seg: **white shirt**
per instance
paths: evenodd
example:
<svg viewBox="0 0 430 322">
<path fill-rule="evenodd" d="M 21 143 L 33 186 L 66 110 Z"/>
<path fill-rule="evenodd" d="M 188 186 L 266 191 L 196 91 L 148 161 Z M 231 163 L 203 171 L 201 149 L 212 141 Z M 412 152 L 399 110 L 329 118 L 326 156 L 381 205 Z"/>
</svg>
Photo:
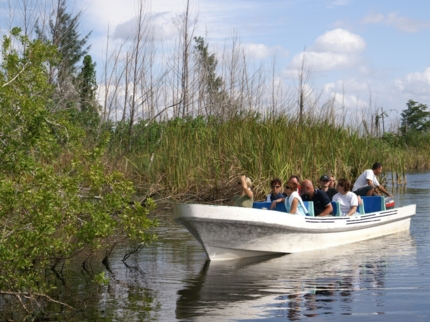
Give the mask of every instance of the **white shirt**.
<svg viewBox="0 0 430 322">
<path fill-rule="evenodd" d="M 298 199 L 298 203 L 295 215 L 300 215 L 304 216 L 307 212 L 306 208 L 304 208 L 304 205 L 302 200 L 297 191 L 293 191 L 290 196 L 286 198 L 285 203 L 285 204 L 287 211 L 290 211 L 291 209 L 292 203 L 294 199 Z"/>
<path fill-rule="evenodd" d="M 356 181 L 353 187 L 352 191 L 355 191 L 360 188 L 367 186 L 368 184 L 367 180 L 371 180 L 374 186 L 378 187 L 380 185 L 373 171 L 374 170 L 368 169 L 359 176 Z"/>
<path fill-rule="evenodd" d="M 342 215 L 346 215 L 351 209 L 352 206 L 357 206 L 358 208 L 358 198 L 356 194 L 350 191 L 348 191 L 345 195 L 338 193 L 334 195 L 332 200 L 335 201 L 339 202 L 340 206 L 340 210 L 342 214 Z"/>
</svg>

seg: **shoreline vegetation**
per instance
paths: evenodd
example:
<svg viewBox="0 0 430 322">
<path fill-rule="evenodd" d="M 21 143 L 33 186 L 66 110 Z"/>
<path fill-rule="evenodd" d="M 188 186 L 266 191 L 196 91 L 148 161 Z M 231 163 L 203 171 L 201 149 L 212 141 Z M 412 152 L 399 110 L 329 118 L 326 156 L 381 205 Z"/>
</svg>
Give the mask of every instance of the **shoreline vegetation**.
<svg viewBox="0 0 430 322">
<path fill-rule="evenodd" d="M 48 9 L 36 0 L 34 10 L 27 11 L 27 1 L 10 1 L 10 25 L 17 23 L 14 17 L 22 17 L 22 28 L 14 28 L 3 37 L 0 79 L 0 305 L 6 320 L 40 321 L 56 314 L 73 314 L 82 303 L 61 303 L 61 290 L 68 292 L 64 270 L 75 258 L 83 258 L 82 271 L 89 287 L 107 285 L 113 276 L 109 269 L 109 257 L 117 244 L 126 242 L 131 246 L 123 261 L 156 238 L 150 230 L 157 225 L 157 218 L 151 214 L 156 202 L 178 202 L 229 203 L 236 188 L 238 175 L 246 175 L 252 179 L 255 199 L 262 199 L 273 177 L 286 179 L 294 173 L 316 182 L 321 175 L 327 173 L 354 181 L 361 172 L 376 162 L 382 163 L 385 171 L 393 172 L 395 184 L 404 184 L 406 169 L 430 169 L 430 115 L 426 105 L 410 100 L 402 116 L 401 125 L 388 125 L 386 110 L 375 105 L 370 96 L 367 109 L 359 101 L 353 106 L 345 106 L 343 92 L 324 100 L 312 84 L 312 74 L 305 56 L 286 84 L 274 57 L 269 64 L 252 62 L 235 34 L 221 53 L 211 52 L 204 38 L 197 35 L 189 1 L 176 23 L 178 34 L 173 46 L 164 52 L 156 39 L 146 1 L 136 4 L 135 35 L 117 46 L 108 43 L 113 40 L 107 34 L 106 59 L 102 64 L 103 75 L 97 81 L 95 63 L 89 53 L 89 34 L 81 35 L 78 28 L 81 14 L 70 13 L 65 0 L 57 0 Z M 91 270 L 91 259 L 101 255 L 106 270 Z M 131 202 L 133 196 L 142 196 L 138 202 Z"/>
<path fill-rule="evenodd" d="M 385 173 L 390 172 L 390 180 L 397 185 L 406 185 L 405 171 L 412 169 L 428 169 L 430 165 L 430 143 L 417 146 L 407 144 L 404 137 L 387 133 L 381 137 L 366 136 L 353 129 L 338 126 L 328 118 L 313 119 L 309 118 L 300 123 L 298 119 L 282 116 L 264 118 L 255 113 L 237 116 L 226 121 L 211 117 L 202 117 L 182 119 L 178 118 L 162 122 L 154 122 L 145 127 L 136 124 L 136 136 L 130 149 L 116 165 L 134 183 L 138 194 L 162 200 L 168 199 L 174 202 L 199 202 L 228 203 L 233 195 L 238 175 L 245 174 L 253 180 L 253 190 L 258 201 L 268 192 L 270 179 L 277 177 L 286 180 L 291 174 L 297 174 L 316 183 L 322 174 L 329 173 L 338 178 L 343 177 L 353 181 L 375 162 L 382 162 Z M 120 144 L 123 134 L 117 126 L 116 131 L 111 133 L 112 138 L 108 149 L 111 156 L 120 155 Z"/>
</svg>

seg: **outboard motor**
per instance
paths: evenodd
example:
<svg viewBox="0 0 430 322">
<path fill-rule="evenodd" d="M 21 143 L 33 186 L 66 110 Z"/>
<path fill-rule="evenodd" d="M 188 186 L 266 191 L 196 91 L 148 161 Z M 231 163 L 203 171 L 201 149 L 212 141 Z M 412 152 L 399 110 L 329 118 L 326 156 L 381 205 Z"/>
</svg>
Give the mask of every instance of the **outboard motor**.
<svg viewBox="0 0 430 322">
<path fill-rule="evenodd" d="M 395 204 L 394 199 L 393 197 L 386 197 L 385 200 L 386 205 L 386 209 L 390 209 L 394 208 Z"/>
</svg>

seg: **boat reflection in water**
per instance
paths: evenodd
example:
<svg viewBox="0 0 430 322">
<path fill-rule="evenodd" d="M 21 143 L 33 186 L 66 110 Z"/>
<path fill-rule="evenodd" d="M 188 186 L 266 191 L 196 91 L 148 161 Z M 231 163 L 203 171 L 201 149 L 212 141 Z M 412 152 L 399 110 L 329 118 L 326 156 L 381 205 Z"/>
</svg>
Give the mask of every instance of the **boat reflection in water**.
<svg viewBox="0 0 430 322">
<path fill-rule="evenodd" d="M 341 318 L 347 315 L 372 315 L 384 313 L 384 300 L 386 277 L 388 266 L 416 253 L 415 246 L 409 232 L 407 231 L 380 238 L 321 250 L 279 256 L 246 258 L 237 260 L 217 262 L 206 262 L 199 273 L 192 279 L 184 281 L 188 286 L 178 292 L 178 298 L 176 308 L 176 316 L 177 320 L 206 321 L 227 321 L 273 318 L 299 320 L 308 317 L 329 314 Z"/>
</svg>

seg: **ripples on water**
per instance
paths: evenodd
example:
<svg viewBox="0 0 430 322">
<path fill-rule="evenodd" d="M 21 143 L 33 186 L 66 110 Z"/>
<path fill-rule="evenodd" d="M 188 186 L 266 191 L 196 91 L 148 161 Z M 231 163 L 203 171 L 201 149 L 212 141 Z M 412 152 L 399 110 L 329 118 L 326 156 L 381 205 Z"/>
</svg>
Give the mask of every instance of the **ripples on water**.
<svg viewBox="0 0 430 322">
<path fill-rule="evenodd" d="M 429 249 L 430 173 L 408 175 L 408 187 L 394 190 L 396 205 L 417 204 L 417 215 L 412 219 L 410 231 L 353 244 L 322 250 L 275 257 L 257 258 L 223 262 L 206 262 L 206 257 L 201 247 L 184 228 L 173 223 L 171 218 L 158 230 L 160 237 L 158 242 L 128 259 L 129 269 L 121 261 L 124 251 L 120 249 L 111 258 L 113 281 L 109 286 L 99 291 L 94 312 L 81 316 L 81 320 L 95 320 L 135 321 L 335 321 L 350 319 L 357 321 L 430 321 L 430 309 L 428 305 L 430 283 L 429 268 Z"/>
<path fill-rule="evenodd" d="M 330 320 L 342 320 L 344 315 L 363 316 L 369 317 L 378 314 L 387 314 L 386 298 L 389 293 L 400 292 L 406 295 L 418 288 L 405 281 L 416 263 L 405 262 L 403 258 L 413 256 L 416 252 L 413 241 L 409 233 L 402 233 L 385 238 L 325 250 L 294 254 L 273 258 L 245 259 L 228 263 L 211 263 L 205 266 L 188 282 L 188 286 L 178 292 L 179 297 L 177 301 L 176 319 L 204 321 L 269 319 L 300 320 L 322 315 L 330 315 Z M 400 302 L 404 304 L 404 298 L 399 298 Z"/>
</svg>

